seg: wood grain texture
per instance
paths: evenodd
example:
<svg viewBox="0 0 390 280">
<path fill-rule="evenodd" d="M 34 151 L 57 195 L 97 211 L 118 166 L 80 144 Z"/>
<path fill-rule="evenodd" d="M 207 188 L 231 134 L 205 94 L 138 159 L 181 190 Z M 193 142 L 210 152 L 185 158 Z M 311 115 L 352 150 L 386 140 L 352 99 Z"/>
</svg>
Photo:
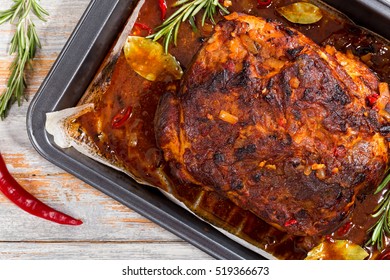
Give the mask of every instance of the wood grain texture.
<svg viewBox="0 0 390 280">
<path fill-rule="evenodd" d="M 203 259 L 208 258 L 206 255 L 200 254 L 198 250 L 191 245 L 174 242 L 149 243 L 145 242 L 106 242 L 88 242 L 60 243 L 62 242 L 52 243 L 48 242 L 40 243 L 35 242 L 29 243 L 0 243 L 0 259 L 19 259 L 23 260 L 28 259 L 33 255 L 35 259 L 43 260 L 58 259 L 66 259 L 89 260 L 93 259 L 104 260 L 146 260 L 151 259 L 151 255 L 155 259 Z"/>
<path fill-rule="evenodd" d="M 88 185 L 42 158 L 33 148 L 28 138 L 26 128 L 26 114 L 29 102 L 38 89 L 76 25 L 83 12 L 90 2 L 86 0 L 41 0 L 40 2 L 50 13 L 47 22 L 35 21 L 43 48 L 38 51 L 27 76 L 27 100 L 20 106 L 13 106 L 8 117 L 0 123 L 0 149 L 11 172 L 20 183 L 31 193 L 51 206 L 84 221 L 83 226 L 75 227 L 59 225 L 34 217 L 24 212 L 8 201 L 4 196 L 0 195 L 0 259 L 212 259 L 208 255 Z M 9 24 L 0 25 L 0 93 L 4 91 L 9 74 L 9 68 L 13 57 L 8 55 L 9 44 L 15 27 Z M 13 1 L 7 0 L 0 0 L 0 10 L 10 6 Z"/>
</svg>

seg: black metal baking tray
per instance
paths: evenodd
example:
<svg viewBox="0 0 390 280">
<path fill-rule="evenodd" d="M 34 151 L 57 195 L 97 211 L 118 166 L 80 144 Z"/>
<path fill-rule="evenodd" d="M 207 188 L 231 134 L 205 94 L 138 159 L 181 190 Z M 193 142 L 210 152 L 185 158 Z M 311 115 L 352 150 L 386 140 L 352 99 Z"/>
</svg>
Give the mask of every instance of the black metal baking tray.
<svg viewBox="0 0 390 280">
<path fill-rule="evenodd" d="M 127 176 L 82 155 L 73 149 L 61 149 L 56 146 L 51 136 L 46 133 L 45 129 L 46 113 L 75 106 L 86 90 L 105 57 L 133 10 L 138 1 L 130 0 L 92 0 L 89 5 L 45 80 L 31 102 L 27 115 L 27 129 L 30 140 L 35 149 L 46 159 L 101 191 L 204 251 L 217 259 L 263 259 L 264 257 L 242 246 L 230 239 L 208 224 L 203 222 L 169 200 L 158 191 L 148 187 L 138 185 Z M 385 37 L 390 38 L 390 8 L 384 0 L 351 0 L 347 1 L 331 0 L 325 0 L 331 5 L 342 11 L 358 23 L 371 29 Z"/>
</svg>

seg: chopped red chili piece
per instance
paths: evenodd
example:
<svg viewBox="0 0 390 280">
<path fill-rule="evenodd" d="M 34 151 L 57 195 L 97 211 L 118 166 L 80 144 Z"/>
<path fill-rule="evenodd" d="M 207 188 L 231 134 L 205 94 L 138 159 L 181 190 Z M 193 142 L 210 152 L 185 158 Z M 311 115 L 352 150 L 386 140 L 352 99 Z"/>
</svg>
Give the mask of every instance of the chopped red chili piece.
<svg viewBox="0 0 390 280">
<path fill-rule="evenodd" d="M 159 1 L 159 5 L 161 13 L 161 20 L 165 20 L 167 11 L 167 4 L 166 0 L 157 0 Z"/>
<path fill-rule="evenodd" d="M 379 95 L 375 93 L 373 94 L 372 94 L 368 96 L 367 97 L 366 99 L 369 106 L 372 107 L 374 106 L 379 97 Z"/>
<path fill-rule="evenodd" d="M 352 229 L 353 224 L 350 220 L 350 222 L 348 222 L 341 227 L 337 230 L 337 234 L 340 236 L 344 236 L 345 235 Z"/>
<path fill-rule="evenodd" d="M 55 222 L 60 224 L 73 225 L 81 225 L 83 222 L 56 210 L 43 203 L 28 192 L 15 180 L 9 172 L 6 165 L 4 160 L 0 152 L 0 191 L 9 199 L 16 205 L 23 210 L 31 214 L 41 218 Z"/>
<path fill-rule="evenodd" d="M 258 0 L 257 3 L 258 1 L 258 5 L 262 7 L 266 7 L 271 4 L 272 0 Z"/>
<path fill-rule="evenodd" d="M 135 22 L 137 23 L 134 23 L 134 27 L 135 27 L 141 30 L 145 30 L 147 33 L 147 35 L 151 35 L 153 31 L 152 28 L 145 24 L 139 22 Z M 136 34 L 133 35 L 140 35 L 136 33 L 138 32 L 132 32 Z"/>
<path fill-rule="evenodd" d="M 117 113 L 112 120 L 111 124 L 113 128 L 118 128 L 122 127 L 125 123 L 130 117 L 132 112 L 132 107 L 129 106 L 129 107 L 124 108 Z"/>
<path fill-rule="evenodd" d="M 291 219 L 287 221 L 286 221 L 284 225 L 284 226 L 288 227 L 296 224 L 299 222 L 295 219 Z"/>
</svg>

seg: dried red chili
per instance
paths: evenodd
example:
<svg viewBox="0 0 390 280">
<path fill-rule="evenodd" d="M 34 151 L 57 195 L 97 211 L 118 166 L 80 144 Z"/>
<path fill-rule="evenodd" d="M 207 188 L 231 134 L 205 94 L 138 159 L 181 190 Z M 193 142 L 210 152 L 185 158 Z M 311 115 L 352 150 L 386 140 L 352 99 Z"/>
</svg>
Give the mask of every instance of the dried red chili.
<svg viewBox="0 0 390 280">
<path fill-rule="evenodd" d="M 272 0 L 259 0 L 257 1 L 259 6 L 262 7 L 266 7 L 271 4 Z"/>
<path fill-rule="evenodd" d="M 159 5 L 161 13 L 161 20 L 165 20 L 167 11 L 167 4 L 166 0 L 157 0 L 159 1 Z"/>
<path fill-rule="evenodd" d="M 288 227 L 296 224 L 299 222 L 295 219 L 291 219 L 287 221 L 286 221 L 284 225 L 284 226 Z"/>
<path fill-rule="evenodd" d="M 118 128 L 122 127 L 125 123 L 130 117 L 132 112 L 132 107 L 129 106 L 129 107 L 124 108 L 116 114 L 112 120 L 111 124 L 113 128 Z"/>
<path fill-rule="evenodd" d="M 145 24 L 139 22 L 135 22 L 137 23 L 134 23 L 134 27 L 135 27 L 141 30 L 145 30 L 147 33 L 147 35 L 151 35 L 153 31 L 152 28 Z M 138 34 L 133 34 L 136 35 L 140 35 Z"/>
<path fill-rule="evenodd" d="M 350 221 L 346 223 L 341 227 L 337 230 L 338 237 L 339 236 L 344 236 L 352 229 L 353 225 L 354 224 Z"/>
<path fill-rule="evenodd" d="M 379 97 L 379 95 L 375 93 L 372 94 L 366 97 L 367 102 L 370 107 L 373 107 L 378 99 Z"/>
<path fill-rule="evenodd" d="M 25 211 L 31 214 L 41 218 L 61 224 L 72 225 L 81 225 L 83 222 L 56 210 L 43 203 L 28 192 L 15 180 L 9 172 L 6 165 L 4 160 L 0 152 L 0 191 L 9 199 L 20 208 Z"/>
</svg>

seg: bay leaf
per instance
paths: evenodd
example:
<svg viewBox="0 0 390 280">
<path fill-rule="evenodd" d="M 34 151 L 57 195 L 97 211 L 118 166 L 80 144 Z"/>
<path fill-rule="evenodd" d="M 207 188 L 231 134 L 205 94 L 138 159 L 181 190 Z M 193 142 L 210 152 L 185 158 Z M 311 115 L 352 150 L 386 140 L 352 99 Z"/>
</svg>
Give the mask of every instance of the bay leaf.
<svg viewBox="0 0 390 280">
<path fill-rule="evenodd" d="M 293 23 L 304 24 L 310 24 L 318 22 L 323 17 L 322 12 L 320 8 L 310 3 L 306 2 L 298 2 L 285 6 L 276 8 L 277 12 L 279 13 L 289 21 Z"/>
</svg>

